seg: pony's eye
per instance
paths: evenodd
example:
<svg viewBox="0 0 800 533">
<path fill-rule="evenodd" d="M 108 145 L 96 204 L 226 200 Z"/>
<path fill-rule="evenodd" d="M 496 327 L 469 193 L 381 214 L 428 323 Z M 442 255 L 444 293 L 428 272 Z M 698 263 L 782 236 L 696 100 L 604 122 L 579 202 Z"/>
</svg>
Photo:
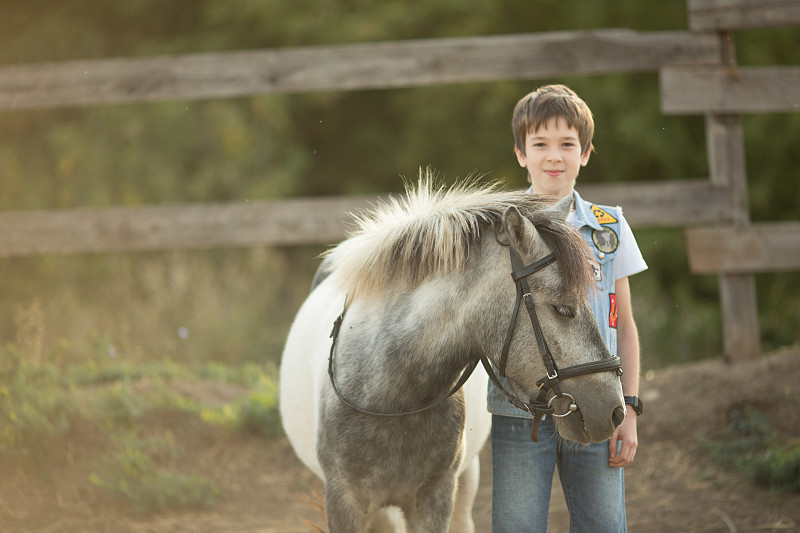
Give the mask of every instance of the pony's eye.
<svg viewBox="0 0 800 533">
<path fill-rule="evenodd" d="M 554 305 L 553 307 L 556 312 L 560 315 L 567 318 L 574 318 L 575 316 L 574 311 L 570 307 L 566 306 L 558 305 Z"/>
</svg>

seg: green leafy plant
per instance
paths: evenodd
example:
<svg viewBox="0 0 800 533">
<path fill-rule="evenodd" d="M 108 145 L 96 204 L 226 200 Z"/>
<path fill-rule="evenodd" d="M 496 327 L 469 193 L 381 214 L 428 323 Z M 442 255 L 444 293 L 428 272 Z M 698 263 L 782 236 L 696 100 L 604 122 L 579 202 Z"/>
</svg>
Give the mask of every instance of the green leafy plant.
<svg viewBox="0 0 800 533">
<path fill-rule="evenodd" d="M 148 438 L 140 438 L 134 434 L 130 434 L 116 440 L 117 453 L 102 466 L 102 473 L 95 473 L 90 476 L 91 483 L 111 496 L 129 504 L 139 513 L 150 514 L 177 508 L 206 508 L 212 506 L 219 492 L 209 480 L 199 474 L 181 472 L 175 466 L 176 461 L 181 453 L 170 433 Z"/>
<path fill-rule="evenodd" d="M 32 360 L 28 354 L 13 346 L 0 349 L 0 453 L 25 456 L 33 455 L 49 438 L 66 430 L 69 426 L 70 402 L 55 368 Z"/>
<path fill-rule="evenodd" d="M 724 435 L 717 439 L 703 442 L 703 446 L 710 455 L 725 465 L 734 467 L 742 471 L 757 483 L 779 493 L 786 492 L 800 492 L 800 444 L 785 439 L 772 429 L 767 419 L 753 406 L 742 406 L 730 410 L 728 414 L 728 423 Z"/>
<path fill-rule="evenodd" d="M 206 408 L 201 410 L 201 416 L 206 422 L 225 425 L 233 429 L 249 431 L 268 438 L 272 438 L 282 435 L 282 429 L 278 404 L 278 387 L 274 380 L 263 374 L 255 388 L 245 395 L 235 401 L 218 408 Z"/>
</svg>

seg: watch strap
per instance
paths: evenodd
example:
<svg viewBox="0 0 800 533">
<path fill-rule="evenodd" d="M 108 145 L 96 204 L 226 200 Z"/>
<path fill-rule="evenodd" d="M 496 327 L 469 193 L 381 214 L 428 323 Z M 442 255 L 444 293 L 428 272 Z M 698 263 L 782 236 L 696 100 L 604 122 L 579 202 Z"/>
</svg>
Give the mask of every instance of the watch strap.
<svg viewBox="0 0 800 533">
<path fill-rule="evenodd" d="M 637 414 L 637 416 L 642 414 L 642 403 L 638 396 L 624 396 L 624 401 L 626 405 L 631 405 Z"/>
</svg>

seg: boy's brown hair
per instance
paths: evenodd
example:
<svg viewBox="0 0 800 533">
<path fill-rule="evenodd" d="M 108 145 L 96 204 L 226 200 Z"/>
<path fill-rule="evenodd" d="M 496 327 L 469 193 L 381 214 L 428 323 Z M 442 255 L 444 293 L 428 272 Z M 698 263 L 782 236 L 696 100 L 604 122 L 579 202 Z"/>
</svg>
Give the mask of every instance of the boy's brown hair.
<svg viewBox="0 0 800 533">
<path fill-rule="evenodd" d="M 565 120 L 568 126 L 577 130 L 581 146 L 581 153 L 585 154 L 588 150 L 594 150 L 592 142 L 594 130 L 594 121 L 591 111 L 588 106 L 574 91 L 563 85 L 546 85 L 520 99 L 515 107 L 512 119 L 512 126 L 514 135 L 515 145 L 521 152 L 525 153 L 525 143 L 528 133 L 535 132 L 552 118 L 561 118 Z"/>
</svg>

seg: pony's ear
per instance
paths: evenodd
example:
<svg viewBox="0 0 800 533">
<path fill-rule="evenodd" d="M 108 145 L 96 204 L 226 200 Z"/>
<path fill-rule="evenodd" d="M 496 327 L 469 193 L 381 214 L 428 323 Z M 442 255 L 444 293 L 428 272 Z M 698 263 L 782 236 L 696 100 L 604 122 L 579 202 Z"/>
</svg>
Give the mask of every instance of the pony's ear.
<svg viewBox="0 0 800 533">
<path fill-rule="evenodd" d="M 573 205 L 573 196 L 569 195 L 561 199 L 555 204 L 547 209 L 548 213 L 551 214 L 553 219 L 565 221 L 571 210 Z"/>
<path fill-rule="evenodd" d="M 523 254 L 529 253 L 533 253 L 533 246 L 537 241 L 538 233 L 531 221 L 520 213 L 517 208 L 512 206 L 507 209 L 503 215 L 503 225 L 508 236 L 510 245 Z"/>
</svg>

